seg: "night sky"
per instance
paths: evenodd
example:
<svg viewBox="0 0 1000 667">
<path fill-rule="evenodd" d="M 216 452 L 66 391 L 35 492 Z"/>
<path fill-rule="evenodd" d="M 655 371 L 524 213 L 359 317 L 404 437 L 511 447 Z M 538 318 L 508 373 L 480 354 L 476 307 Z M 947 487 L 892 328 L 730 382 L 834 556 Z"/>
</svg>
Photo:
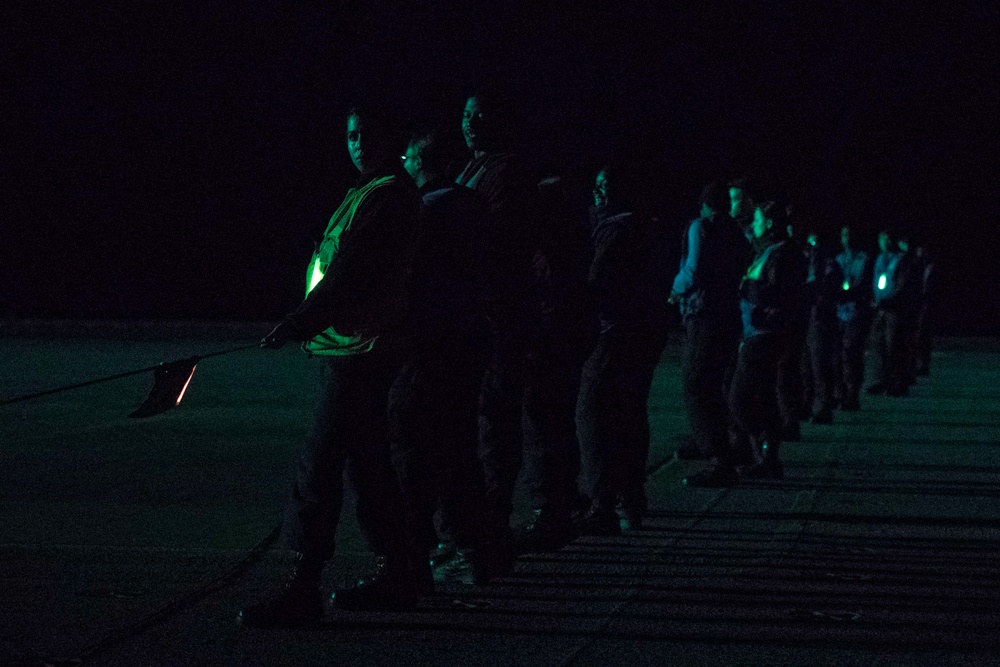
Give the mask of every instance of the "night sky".
<svg viewBox="0 0 1000 667">
<path fill-rule="evenodd" d="M 662 219 L 678 229 L 695 213 L 696 194 L 708 179 L 749 174 L 784 188 L 828 231 L 850 221 L 872 242 L 879 226 L 896 225 L 925 240 L 939 262 L 940 332 L 1000 336 L 997 187 L 997 40 L 1000 18 L 997 2 L 945 3 L 933 10 L 914 3 L 794 3 L 797 9 L 766 10 L 767 3 L 605 3 L 477 2 L 304 2 L 206 0 L 168 3 L 35 2 L 33 8 L 2 9 L 5 143 L 0 170 L 4 204 L 0 238 L 0 317 L 165 318 L 279 318 L 301 298 L 308 254 L 354 176 L 343 141 L 343 115 L 354 101 L 379 100 L 411 118 L 436 118 L 457 135 L 465 95 L 485 77 L 500 78 L 513 92 L 520 111 L 522 144 L 536 163 L 583 183 L 609 155 L 627 155 L 649 175 L 645 185 Z"/>
</svg>

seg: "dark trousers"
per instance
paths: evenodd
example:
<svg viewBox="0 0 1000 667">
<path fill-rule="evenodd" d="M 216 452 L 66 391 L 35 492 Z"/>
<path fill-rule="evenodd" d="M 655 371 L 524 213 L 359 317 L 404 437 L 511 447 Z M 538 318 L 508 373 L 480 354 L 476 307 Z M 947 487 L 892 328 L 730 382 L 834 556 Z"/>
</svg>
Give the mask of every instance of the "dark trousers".
<svg viewBox="0 0 1000 667">
<path fill-rule="evenodd" d="M 843 403 L 857 405 L 859 401 L 860 390 L 864 380 L 865 344 L 869 328 L 867 318 L 859 317 L 851 320 L 839 322 L 840 342 L 840 398 Z"/>
<path fill-rule="evenodd" d="M 476 337 L 436 337 L 414 348 L 393 383 L 389 396 L 389 420 L 392 437 L 393 462 L 399 477 L 409 522 L 416 527 L 426 548 L 432 548 L 438 542 L 433 519 L 439 503 L 449 522 L 449 528 L 457 546 L 472 549 L 490 539 L 483 522 L 484 480 L 477 454 L 478 428 L 477 417 L 480 385 L 483 373 L 483 349 Z"/>
<path fill-rule="evenodd" d="M 485 519 L 492 526 L 509 529 L 513 493 L 523 458 L 523 437 L 522 420 L 526 367 L 526 351 L 521 338 L 508 332 L 493 330 L 488 337 L 488 349 L 485 370 L 480 388 L 478 424 L 479 446 L 478 451 L 484 475 L 485 489 L 484 509 Z"/>
<path fill-rule="evenodd" d="M 925 375 L 929 373 L 932 345 L 930 314 L 929 304 L 925 302 L 920 307 L 915 323 L 915 331 L 913 336 L 914 344 L 914 373 Z"/>
<path fill-rule="evenodd" d="M 806 333 L 806 324 L 797 322 L 785 338 L 785 347 L 778 362 L 776 385 L 777 399 L 781 416 L 785 426 L 796 425 L 805 415 L 804 403 L 805 389 L 803 379 L 803 361 Z"/>
<path fill-rule="evenodd" d="M 568 519 L 577 503 L 579 493 L 577 481 L 580 470 L 580 449 L 575 416 L 582 366 L 591 346 L 589 339 L 572 338 L 553 332 L 542 337 L 533 344 L 528 359 L 523 418 L 525 477 L 533 509 Z"/>
<path fill-rule="evenodd" d="M 627 509 L 641 512 L 646 512 L 645 472 L 650 446 L 648 403 L 654 371 L 666 344 L 667 331 L 664 321 L 622 322 L 600 336 L 583 368 L 576 414 L 576 420 L 583 461 L 583 477 L 585 492 L 595 505 L 612 509 L 619 498 Z M 724 423 L 719 438 L 726 440 L 726 428 Z"/>
<path fill-rule="evenodd" d="M 726 460 L 730 457 L 728 401 L 729 382 L 735 364 L 740 335 L 740 325 L 738 317 L 728 318 L 694 317 L 685 320 L 686 336 L 683 351 L 682 368 L 685 403 L 696 446 L 707 456 Z"/>
<path fill-rule="evenodd" d="M 417 542 L 404 517 L 403 503 L 397 480 L 391 465 L 386 410 L 388 392 L 397 370 L 396 364 L 377 348 L 366 354 L 322 358 L 322 384 L 311 429 L 306 439 L 284 525 L 284 535 L 288 546 L 313 560 L 328 560 L 334 553 L 336 532 L 342 509 L 345 472 L 357 495 L 357 516 L 359 525 L 372 550 L 390 562 L 408 562 L 415 557 Z"/>
<path fill-rule="evenodd" d="M 907 355 L 909 338 L 907 318 L 902 314 L 879 307 L 874 316 L 871 332 L 872 348 L 875 359 L 875 382 L 891 391 L 902 391 L 908 386 Z"/>
<path fill-rule="evenodd" d="M 814 313 L 811 318 L 806 340 L 807 355 L 811 379 L 811 400 L 805 404 L 814 415 L 833 409 L 836 386 L 838 350 L 838 330 L 836 321 L 825 321 Z"/>
<path fill-rule="evenodd" d="M 756 459 L 776 458 L 779 452 L 783 419 L 779 408 L 776 389 L 778 366 L 786 347 L 786 337 L 776 333 L 764 333 L 748 338 L 740 345 L 737 362 L 729 395 L 729 406 L 733 419 L 750 442 Z"/>
</svg>

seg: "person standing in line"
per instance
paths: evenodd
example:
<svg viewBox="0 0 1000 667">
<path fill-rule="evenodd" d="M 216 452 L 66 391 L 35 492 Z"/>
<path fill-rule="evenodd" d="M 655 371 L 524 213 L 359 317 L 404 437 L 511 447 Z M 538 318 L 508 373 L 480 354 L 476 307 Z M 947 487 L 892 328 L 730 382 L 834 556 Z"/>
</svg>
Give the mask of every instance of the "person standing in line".
<svg viewBox="0 0 1000 667">
<path fill-rule="evenodd" d="M 426 553 L 413 527 L 406 521 L 402 496 L 391 465 L 386 408 L 389 388 L 398 372 L 398 327 L 405 311 L 406 283 L 418 227 L 420 196 L 400 166 L 391 126 L 377 111 L 355 108 L 347 117 L 346 144 L 360 178 L 330 219 L 323 240 L 308 267 L 306 299 L 261 342 L 264 347 L 277 348 L 291 341 L 304 341 L 303 349 L 322 360 L 323 378 L 313 424 L 306 441 L 284 524 L 285 541 L 300 556 L 289 582 L 272 597 L 244 608 L 239 616 L 243 627 L 310 627 L 319 621 L 325 609 L 320 588 L 322 571 L 333 555 L 343 500 L 343 477 L 346 470 L 356 491 L 358 522 L 380 564 L 377 573 L 354 587 L 335 592 L 334 605 L 342 609 L 362 611 L 410 609 L 434 588 Z"/>
<path fill-rule="evenodd" d="M 801 288 L 800 263 L 797 250 L 790 243 L 784 231 L 784 208 L 772 201 L 760 204 L 755 210 L 752 228 L 757 255 L 747 270 L 740 287 L 740 301 L 743 335 L 729 397 L 729 404 L 734 420 L 750 441 L 754 459 L 752 463 L 739 469 L 740 479 L 781 480 L 785 474 L 779 455 L 782 436 L 782 420 L 777 401 L 776 383 L 778 362 L 787 344 Z"/>
<path fill-rule="evenodd" d="M 864 352 L 871 316 L 869 304 L 872 298 L 871 285 L 871 263 L 868 255 L 864 250 L 856 249 L 852 242 L 851 228 L 846 225 L 841 228 L 841 241 L 842 251 L 837 255 L 836 260 L 843 276 L 837 307 L 837 315 L 840 343 L 840 375 L 838 392 L 840 409 L 847 411 L 860 410 L 860 391 L 864 377 Z"/>
<path fill-rule="evenodd" d="M 519 152 L 514 149 L 512 106 L 507 96 L 495 85 L 482 88 L 467 99 L 462 117 L 462 133 L 471 156 L 455 182 L 476 191 L 486 202 L 487 214 L 482 243 L 486 249 L 483 269 L 486 288 L 486 362 L 479 405 L 479 454 L 484 473 L 486 488 L 484 514 L 494 534 L 507 533 L 506 546 L 499 543 L 495 547 L 509 553 L 509 561 L 513 563 L 514 537 L 510 527 L 514 488 L 521 468 L 524 447 L 522 421 L 529 340 L 537 333 L 538 323 L 532 308 L 532 264 L 537 252 L 536 182 L 532 180 Z M 460 562 L 453 567 L 457 570 L 463 566 Z"/>
<path fill-rule="evenodd" d="M 389 394 L 389 412 L 394 459 L 410 521 L 426 535 L 428 552 L 439 544 L 433 519 L 439 500 L 451 523 L 452 537 L 470 566 L 473 582 L 483 584 L 496 574 L 497 564 L 490 559 L 500 552 L 494 544 L 507 536 L 491 534 L 483 521 L 484 483 L 477 455 L 478 428 L 477 419 L 479 391 L 485 364 L 485 328 L 483 265 L 484 246 L 485 202 L 473 191 L 443 178 L 450 156 L 441 133 L 428 129 L 413 134 L 402 158 L 403 167 L 416 184 L 424 204 L 412 275 L 406 331 L 408 343 L 404 364 Z"/>
<path fill-rule="evenodd" d="M 837 369 L 835 364 L 838 336 L 837 304 L 843 281 L 840 267 L 821 241 L 817 232 L 811 230 L 807 235 L 808 264 L 806 285 L 810 306 L 806 345 L 812 393 L 811 400 L 806 403 L 814 424 L 831 424 L 833 420 L 833 409 L 835 401 Z"/>
<path fill-rule="evenodd" d="M 648 509 L 645 488 L 646 465 L 650 444 L 648 403 L 654 372 L 667 341 L 667 282 L 660 277 L 666 261 L 666 234 L 660 223 L 641 213 L 633 190 L 637 180 L 618 167 L 604 166 L 595 178 L 592 241 L 593 257 L 588 280 L 594 295 L 599 335 L 583 370 L 576 415 L 583 462 L 582 476 L 590 505 L 578 523 L 582 535 L 617 535 L 623 525 L 627 529 L 639 528 Z"/>
<path fill-rule="evenodd" d="M 740 334 L 739 284 L 749 260 L 750 247 L 743 232 L 728 214 L 730 202 L 726 185 L 716 180 L 704 188 L 700 197 L 701 215 L 689 225 L 682 241 L 681 267 L 673 282 L 669 302 L 679 304 L 686 332 L 682 362 L 685 403 L 696 446 L 710 457 L 709 467 L 685 480 L 688 486 L 730 486 L 737 483 L 735 452 L 729 443 L 728 379 L 735 363 Z"/>
<path fill-rule="evenodd" d="M 904 396 L 908 394 L 908 382 L 906 368 L 906 353 L 911 312 L 914 305 L 914 288 L 918 288 L 911 276 L 911 257 L 899 247 L 889 230 L 882 230 L 879 235 L 880 253 L 874 262 L 873 287 L 873 303 L 875 310 L 871 331 L 872 345 L 876 364 L 875 381 L 866 390 L 869 394 L 876 395 L 885 393 L 892 396 Z"/>
<path fill-rule="evenodd" d="M 914 375 L 919 376 L 929 376 L 933 337 L 932 332 L 933 309 L 932 304 L 935 277 L 934 272 L 935 264 L 933 259 L 928 252 L 925 244 L 918 244 L 915 250 L 915 256 L 917 267 L 917 275 L 920 280 L 920 291 L 919 308 L 913 340 L 914 350 Z"/>
</svg>

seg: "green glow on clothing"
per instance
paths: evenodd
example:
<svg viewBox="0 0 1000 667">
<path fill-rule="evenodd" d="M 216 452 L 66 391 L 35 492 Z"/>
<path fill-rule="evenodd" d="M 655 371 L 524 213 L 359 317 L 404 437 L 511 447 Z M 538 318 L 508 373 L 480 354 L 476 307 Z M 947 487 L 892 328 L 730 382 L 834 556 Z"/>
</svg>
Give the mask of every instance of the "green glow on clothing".
<svg viewBox="0 0 1000 667">
<path fill-rule="evenodd" d="M 887 274 L 881 274 L 878 281 L 878 289 L 883 291 L 886 287 L 887 283 Z"/>
<path fill-rule="evenodd" d="M 314 259 L 310 275 L 308 288 L 307 291 L 307 296 L 323 278 L 323 272 L 320 267 L 320 259 L 318 255 Z"/>
<path fill-rule="evenodd" d="M 849 291 L 850 287 L 850 283 L 848 280 L 844 280 L 842 287 L 844 291 Z"/>
</svg>

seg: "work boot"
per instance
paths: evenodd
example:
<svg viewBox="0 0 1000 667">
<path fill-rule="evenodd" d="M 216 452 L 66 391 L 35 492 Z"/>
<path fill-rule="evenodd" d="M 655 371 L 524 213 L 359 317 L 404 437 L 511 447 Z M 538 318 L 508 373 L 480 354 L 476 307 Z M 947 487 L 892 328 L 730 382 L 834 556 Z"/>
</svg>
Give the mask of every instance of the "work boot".
<svg viewBox="0 0 1000 667">
<path fill-rule="evenodd" d="M 619 518 L 614 510 L 596 502 L 580 517 L 576 527 L 579 535 L 596 536 L 621 536 L 621 528 Z"/>
<path fill-rule="evenodd" d="M 869 386 L 865 391 L 870 395 L 879 395 L 885 393 L 887 388 L 885 384 L 881 383 L 876 383 Z"/>
<path fill-rule="evenodd" d="M 352 611 L 408 611 L 415 607 L 419 598 L 433 593 L 434 583 L 429 565 L 423 559 L 394 564 L 384 557 L 379 557 L 374 574 L 367 579 L 359 581 L 354 587 L 337 590 L 333 596 L 333 605 L 340 609 Z"/>
<path fill-rule="evenodd" d="M 779 459 L 775 457 L 767 457 L 758 462 L 746 467 L 742 468 L 739 472 L 741 479 L 752 480 L 769 480 L 778 481 L 784 479 L 783 465 Z"/>
<path fill-rule="evenodd" d="M 858 398 L 848 398 L 841 403 L 840 408 L 843 411 L 856 411 L 860 410 L 860 403 Z"/>
<path fill-rule="evenodd" d="M 832 408 L 824 408 L 812 416 L 812 423 L 815 424 L 826 425 L 833 424 Z"/>
<path fill-rule="evenodd" d="M 237 623 L 246 628 L 303 628 L 316 627 L 323 615 L 323 595 L 320 589 L 320 576 L 322 569 L 322 563 L 303 563 L 301 558 L 290 578 L 281 588 L 268 599 L 249 605 L 240 611 Z"/>
<path fill-rule="evenodd" d="M 535 510 L 532 522 L 517 536 L 515 547 L 517 554 L 554 552 L 571 542 L 575 536 L 575 531 L 569 513 L 552 510 Z"/>
<path fill-rule="evenodd" d="M 739 481 L 739 476 L 736 470 L 733 466 L 720 464 L 713 464 L 712 466 L 700 472 L 685 478 L 683 481 L 684 485 L 691 488 L 730 488 L 736 486 Z"/>
</svg>

